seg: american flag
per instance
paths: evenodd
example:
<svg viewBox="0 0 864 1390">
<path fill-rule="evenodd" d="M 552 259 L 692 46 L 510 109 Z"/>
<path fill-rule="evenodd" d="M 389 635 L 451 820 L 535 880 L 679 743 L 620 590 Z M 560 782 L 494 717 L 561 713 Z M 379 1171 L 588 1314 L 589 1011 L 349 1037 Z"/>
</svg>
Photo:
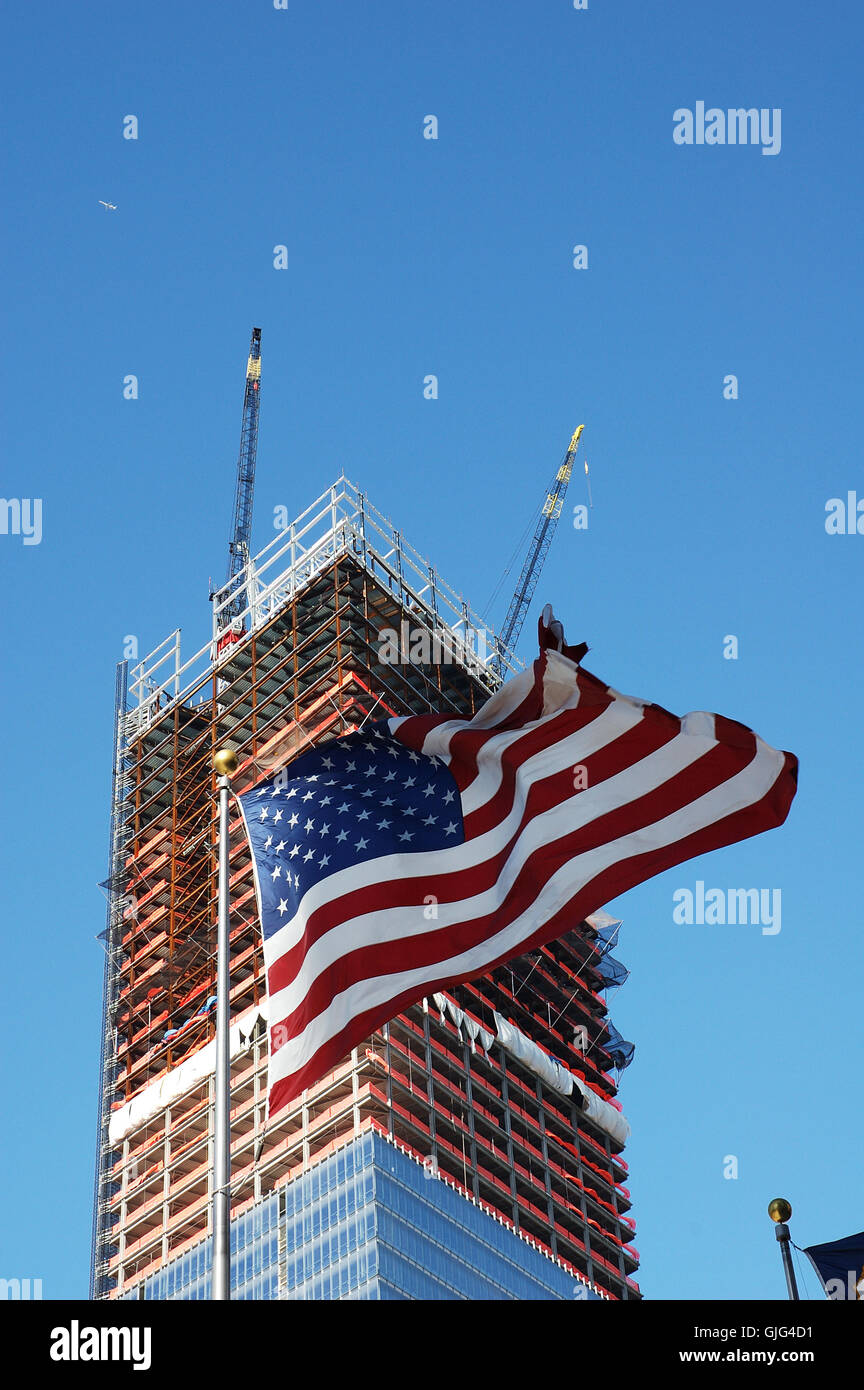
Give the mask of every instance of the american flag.
<svg viewBox="0 0 864 1390">
<path fill-rule="evenodd" d="M 251 845 L 264 943 L 270 1027 L 269 1110 L 271 1115 L 322 1077 L 368 1034 L 424 995 L 479 975 L 562 934 L 618 894 L 695 855 L 747 838 L 784 821 L 796 788 L 797 758 L 775 750 L 738 722 L 703 712 L 677 717 L 656 705 L 621 695 L 578 666 L 585 647 L 555 649 L 554 633 L 541 625 L 541 654 L 533 666 L 500 688 L 472 719 L 430 715 L 390 718 L 310 750 L 239 798 Z"/>
</svg>

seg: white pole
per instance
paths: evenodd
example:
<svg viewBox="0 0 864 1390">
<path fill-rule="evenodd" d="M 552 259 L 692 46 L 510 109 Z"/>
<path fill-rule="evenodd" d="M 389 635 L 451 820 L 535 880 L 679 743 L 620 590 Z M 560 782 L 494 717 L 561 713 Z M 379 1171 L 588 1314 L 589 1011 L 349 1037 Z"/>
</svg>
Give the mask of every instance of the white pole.
<svg viewBox="0 0 864 1390">
<path fill-rule="evenodd" d="M 219 774 L 219 839 L 216 1039 L 214 1128 L 214 1156 L 212 1186 L 212 1216 L 213 1246 L 211 1299 L 230 1300 L 230 1016 L 229 871 L 229 799 L 231 788 L 230 773 L 236 769 L 237 759 L 232 750 L 221 750 L 214 756 L 214 765 Z"/>
</svg>

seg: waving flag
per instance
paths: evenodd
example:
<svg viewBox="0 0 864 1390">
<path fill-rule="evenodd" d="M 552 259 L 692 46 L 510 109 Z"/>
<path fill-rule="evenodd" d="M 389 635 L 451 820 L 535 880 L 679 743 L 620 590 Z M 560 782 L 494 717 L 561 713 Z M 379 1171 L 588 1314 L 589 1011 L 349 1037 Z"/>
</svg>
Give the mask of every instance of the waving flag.
<svg viewBox="0 0 864 1390">
<path fill-rule="evenodd" d="M 253 855 L 265 953 L 270 1023 L 269 1106 L 271 1115 L 321 1077 L 369 1033 L 426 994 L 483 973 L 558 936 L 615 896 L 686 859 L 783 823 L 796 787 L 797 759 L 768 746 L 745 726 L 715 714 L 697 713 L 680 718 L 655 705 L 621 695 L 578 666 L 586 648 L 563 648 L 559 625 L 541 626 L 541 655 L 531 668 L 500 688 L 472 719 L 429 715 L 389 719 L 309 751 L 240 798 Z"/>
<path fill-rule="evenodd" d="M 829 1298 L 841 1301 L 864 1301 L 864 1231 L 848 1238 L 809 1247 L 805 1251 L 812 1263 Z"/>
</svg>

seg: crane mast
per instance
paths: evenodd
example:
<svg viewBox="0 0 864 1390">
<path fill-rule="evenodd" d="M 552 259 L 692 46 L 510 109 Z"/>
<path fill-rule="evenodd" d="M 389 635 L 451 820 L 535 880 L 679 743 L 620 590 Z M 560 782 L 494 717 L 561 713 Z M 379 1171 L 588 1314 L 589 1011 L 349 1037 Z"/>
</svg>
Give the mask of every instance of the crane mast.
<svg viewBox="0 0 864 1390">
<path fill-rule="evenodd" d="M 571 477 L 577 449 L 584 425 L 579 425 L 572 435 L 567 451 L 549 489 L 541 510 L 540 517 L 498 640 L 497 669 L 501 671 L 504 648 L 513 648 L 517 642 L 562 510 L 565 494 Z"/>
<path fill-rule="evenodd" d="M 231 537 L 229 543 L 229 559 L 227 579 L 229 583 L 242 573 L 248 561 L 251 538 L 253 501 L 257 448 L 260 399 L 261 353 L 261 328 L 253 328 L 247 365 L 240 448 L 237 467 L 237 477 Z M 244 590 L 240 586 L 225 612 L 225 620 L 230 621 L 240 617 L 246 606 Z"/>
</svg>

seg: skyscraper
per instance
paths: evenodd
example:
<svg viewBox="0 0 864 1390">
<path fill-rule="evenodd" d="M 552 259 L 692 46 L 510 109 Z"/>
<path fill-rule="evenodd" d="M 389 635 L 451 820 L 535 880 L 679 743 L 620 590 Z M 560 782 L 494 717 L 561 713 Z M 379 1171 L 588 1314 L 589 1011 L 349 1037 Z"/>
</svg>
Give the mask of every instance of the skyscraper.
<svg viewBox="0 0 864 1390">
<path fill-rule="evenodd" d="M 360 728 L 366 720 L 430 711 L 472 714 L 517 664 L 444 581 L 343 476 L 215 595 L 208 643 L 188 658 L 176 632 L 134 667 L 118 669 L 103 1038 L 92 1277 L 96 1297 L 208 1297 L 216 925 L 216 823 L 212 753 L 230 743 L 241 761 L 233 786 L 239 793 L 310 745 Z M 266 1119 L 267 1010 L 251 858 L 237 815 L 231 836 L 232 1278 L 234 1296 L 270 1298 L 638 1298 L 623 1146 L 627 1133 L 613 1075 L 633 1051 L 609 1024 L 603 992 L 627 976 L 608 951 L 614 924 L 600 913 L 555 942 L 480 979 L 420 1001 L 375 1034 L 271 1122 Z M 572 1096 L 556 1085 L 556 1060 L 577 1080 Z"/>
</svg>

